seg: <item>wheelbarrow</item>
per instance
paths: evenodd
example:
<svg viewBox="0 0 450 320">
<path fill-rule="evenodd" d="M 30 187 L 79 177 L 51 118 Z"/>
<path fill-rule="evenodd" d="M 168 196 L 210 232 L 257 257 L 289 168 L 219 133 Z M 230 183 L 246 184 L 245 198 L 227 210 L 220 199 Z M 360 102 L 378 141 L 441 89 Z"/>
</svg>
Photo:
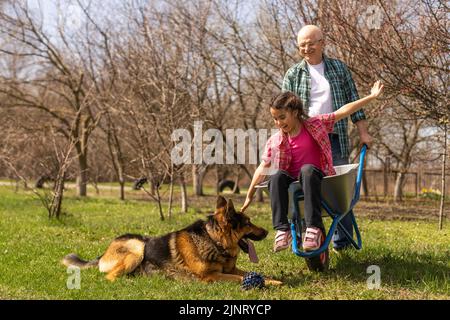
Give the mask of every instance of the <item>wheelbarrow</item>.
<svg viewBox="0 0 450 320">
<path fill-rule="evenodd" d="M 359 163 L 337 166 L 335 166 L 336 175 L 323 177 L 321 188 L 321 196 L 322 216 L 331 216 L 332 222 L 328 231 L 322 240 L 320 248 L 316 250 L 306 252 L 302 250 L 302 233 L 306 228 L 304 221 L 302 217 L 304 196 L 300 186 L 300 181 L 294 181 L 289 187 L 289 208 L 292 217 L 289 219 L 292 236 L 292 252 L 298 256 L 305 258 L 308 268 L 313 271 L 324 271 L 328 269 L 329 263 L 329 245 L 336 230 L 339 229 L 357 250 L 362 249 L 362 242 L 361 237 L 355 217 L 352 214 L 352 223 L 355 230 L 356 238 L 356 242 L 353 238 L 341 224 L 341 220 L 351 211 L 358 201 L 360 197 L 360 191 L 364 162 L 367 146 L 363 145 L 359 158 Z M 268 192 L 268 180 L 255 187 L 262 188 Z"/>
</svg>

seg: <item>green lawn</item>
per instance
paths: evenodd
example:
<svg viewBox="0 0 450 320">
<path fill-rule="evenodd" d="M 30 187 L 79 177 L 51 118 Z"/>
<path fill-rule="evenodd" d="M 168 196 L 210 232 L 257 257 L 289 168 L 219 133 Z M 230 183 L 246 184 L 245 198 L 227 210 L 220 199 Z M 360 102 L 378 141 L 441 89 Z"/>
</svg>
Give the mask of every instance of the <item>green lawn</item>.
<svg viewBox="0 0 450 320">
<path fill-rule="evenodd" d="M 258 265 L 251 264 L 245 256 L 239 257 L 238 264 L 242 269 L 256 271 L 284 281 L 286 285 L 259 290 L 242 291 L 236 283 L 218 283 L 206 284 L 194 281 L 169 279 L 159 275 L 151 277 L 123 277 L 113 283 L 108 282 L 97 269 L 81 270 L 81 289 L 67 289 L 67 279 L 71 276 L 60 262 L 62 256 L 74 251 L 82 257 L 91 259 L 101 254 L 115 236 L 128 232 L 155 235 L 179 229 L 211 212 L 215 203 L 215 196 L 208 196 L 201 199 L 191 199 L 191 208 L 188 214 L 181 214 L 175 209 L 172 219 L 161 222 L 155 203 L 130 199 L 124 202 L 108 197 L 79 199 L 69 192 L 64 202 L 65 215 L 60 221 L 48 219 L 45 210 L 31 192 L 20 191 L 16 194 L 10 186 L 0 186 L 0 299 L 450 299 L 450 227 L 447 220 L 443 231 L 437 231 L 437 221 L 411 220 L 407 221 L 358 218 L 363 238 L 363 251 L 352 251 L 338 256 L 331 252 L 331 270 L 323 274 L 309 272 L 304 261 L 287 250 L 274 255 L 271 251 L 274 234 L 271 228 L 270 208 L 267 203 L 252 206 L 248 212 L 255 223 L 271 230 L 266 240 L 255 243 L 261 261 Z M 367 285 L 367 268 L 372 265 L 379 266 L 381 273 L 381 288 L 369 289 Z M 235 202 L 237 207 L 243 202 L 241 196 Z"/>
</svg>

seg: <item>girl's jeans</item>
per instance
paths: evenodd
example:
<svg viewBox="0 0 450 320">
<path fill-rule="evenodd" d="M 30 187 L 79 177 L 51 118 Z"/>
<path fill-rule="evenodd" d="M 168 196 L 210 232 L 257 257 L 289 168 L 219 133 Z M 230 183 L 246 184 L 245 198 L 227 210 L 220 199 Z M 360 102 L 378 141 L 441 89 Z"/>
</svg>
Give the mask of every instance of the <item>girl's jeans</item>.
<svg viewBox="0 0 450 320">
<path fill-rule="evenodd" d="M 305 165 L 300 169 L 299 179 L 301 188 L 304 194 L 304 215 L 306 227 L 313 227 L 324 228 L 321 216 L 321 206 L 320 202 L 321 184 L 324 174 L 322 171 L 312 165 Z M 290 184 L 295 181 L 286 171 L 280 170 L 270 177 L 268 188 L 270 193 L 272 213 L 272 222 L 275 230 L 287 231 L 291 229 L 288 220 L 289 199 L 288 190 Z"/>
</svg>

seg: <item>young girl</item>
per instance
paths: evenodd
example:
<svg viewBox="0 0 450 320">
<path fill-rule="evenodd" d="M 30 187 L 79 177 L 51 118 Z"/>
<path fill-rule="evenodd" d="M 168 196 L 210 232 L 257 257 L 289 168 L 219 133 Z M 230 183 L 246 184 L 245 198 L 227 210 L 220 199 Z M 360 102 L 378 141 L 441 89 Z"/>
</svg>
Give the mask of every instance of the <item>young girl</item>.
<svg viewBox="0 0 450 320">
<path fill-rule="evenodd" d="M 275 238 L 274 248 L 275 252 L 288 248 L 292 239 L 288 219 L 288 186 L 298 178 L 304 194 L 304 215 L 306 226 L 305 238 L 303 242 L 303 249 L 308 252 L 320 248 L 324 227 L 322 222 L 320 201 L 321 187 L 321 182 L 324 176 L 335 175 L 332 159 L 331 147 L 328 134 L 332 132 L 335 122 L 347 117 L 378 97 L 384 88 L 379 80 L 372 87 L 370 95 L 345 105 L 333 113 L 320 115 L 309 118 L 303 113 L 301 100 L 292 92 L 284 92 L 274 97 L 270 104 L 270 111 L 276 125 L 281 130 L 267 141 L 261 163 L 255 172 L 244 204 L 240 211 L 244 212 L 250 204 L 256 191 L 255 186 L 263 181 L 271 164 L 277 168 L 276 172 L 269 177 L 269 189 L 271 201 L 273 227 L 277 232 Z"/>
</svg>

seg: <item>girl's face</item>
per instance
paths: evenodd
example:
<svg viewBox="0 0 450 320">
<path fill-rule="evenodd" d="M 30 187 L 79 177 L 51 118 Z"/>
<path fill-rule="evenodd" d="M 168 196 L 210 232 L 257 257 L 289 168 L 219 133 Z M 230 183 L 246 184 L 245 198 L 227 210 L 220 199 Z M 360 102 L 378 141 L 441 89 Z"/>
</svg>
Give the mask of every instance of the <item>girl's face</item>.
<svg viewBox="0 0 450 320">
<path fill-rule="evenodd" d="M 270 108 L 270 112 L 277 127 L 287 134 L 291 135 L 297 133 L 300 126 L 300 121 L 298 118 L 298 111 L 296 110 L 292 111 L 288 109 L 280 109 Z"/>
</svg>

